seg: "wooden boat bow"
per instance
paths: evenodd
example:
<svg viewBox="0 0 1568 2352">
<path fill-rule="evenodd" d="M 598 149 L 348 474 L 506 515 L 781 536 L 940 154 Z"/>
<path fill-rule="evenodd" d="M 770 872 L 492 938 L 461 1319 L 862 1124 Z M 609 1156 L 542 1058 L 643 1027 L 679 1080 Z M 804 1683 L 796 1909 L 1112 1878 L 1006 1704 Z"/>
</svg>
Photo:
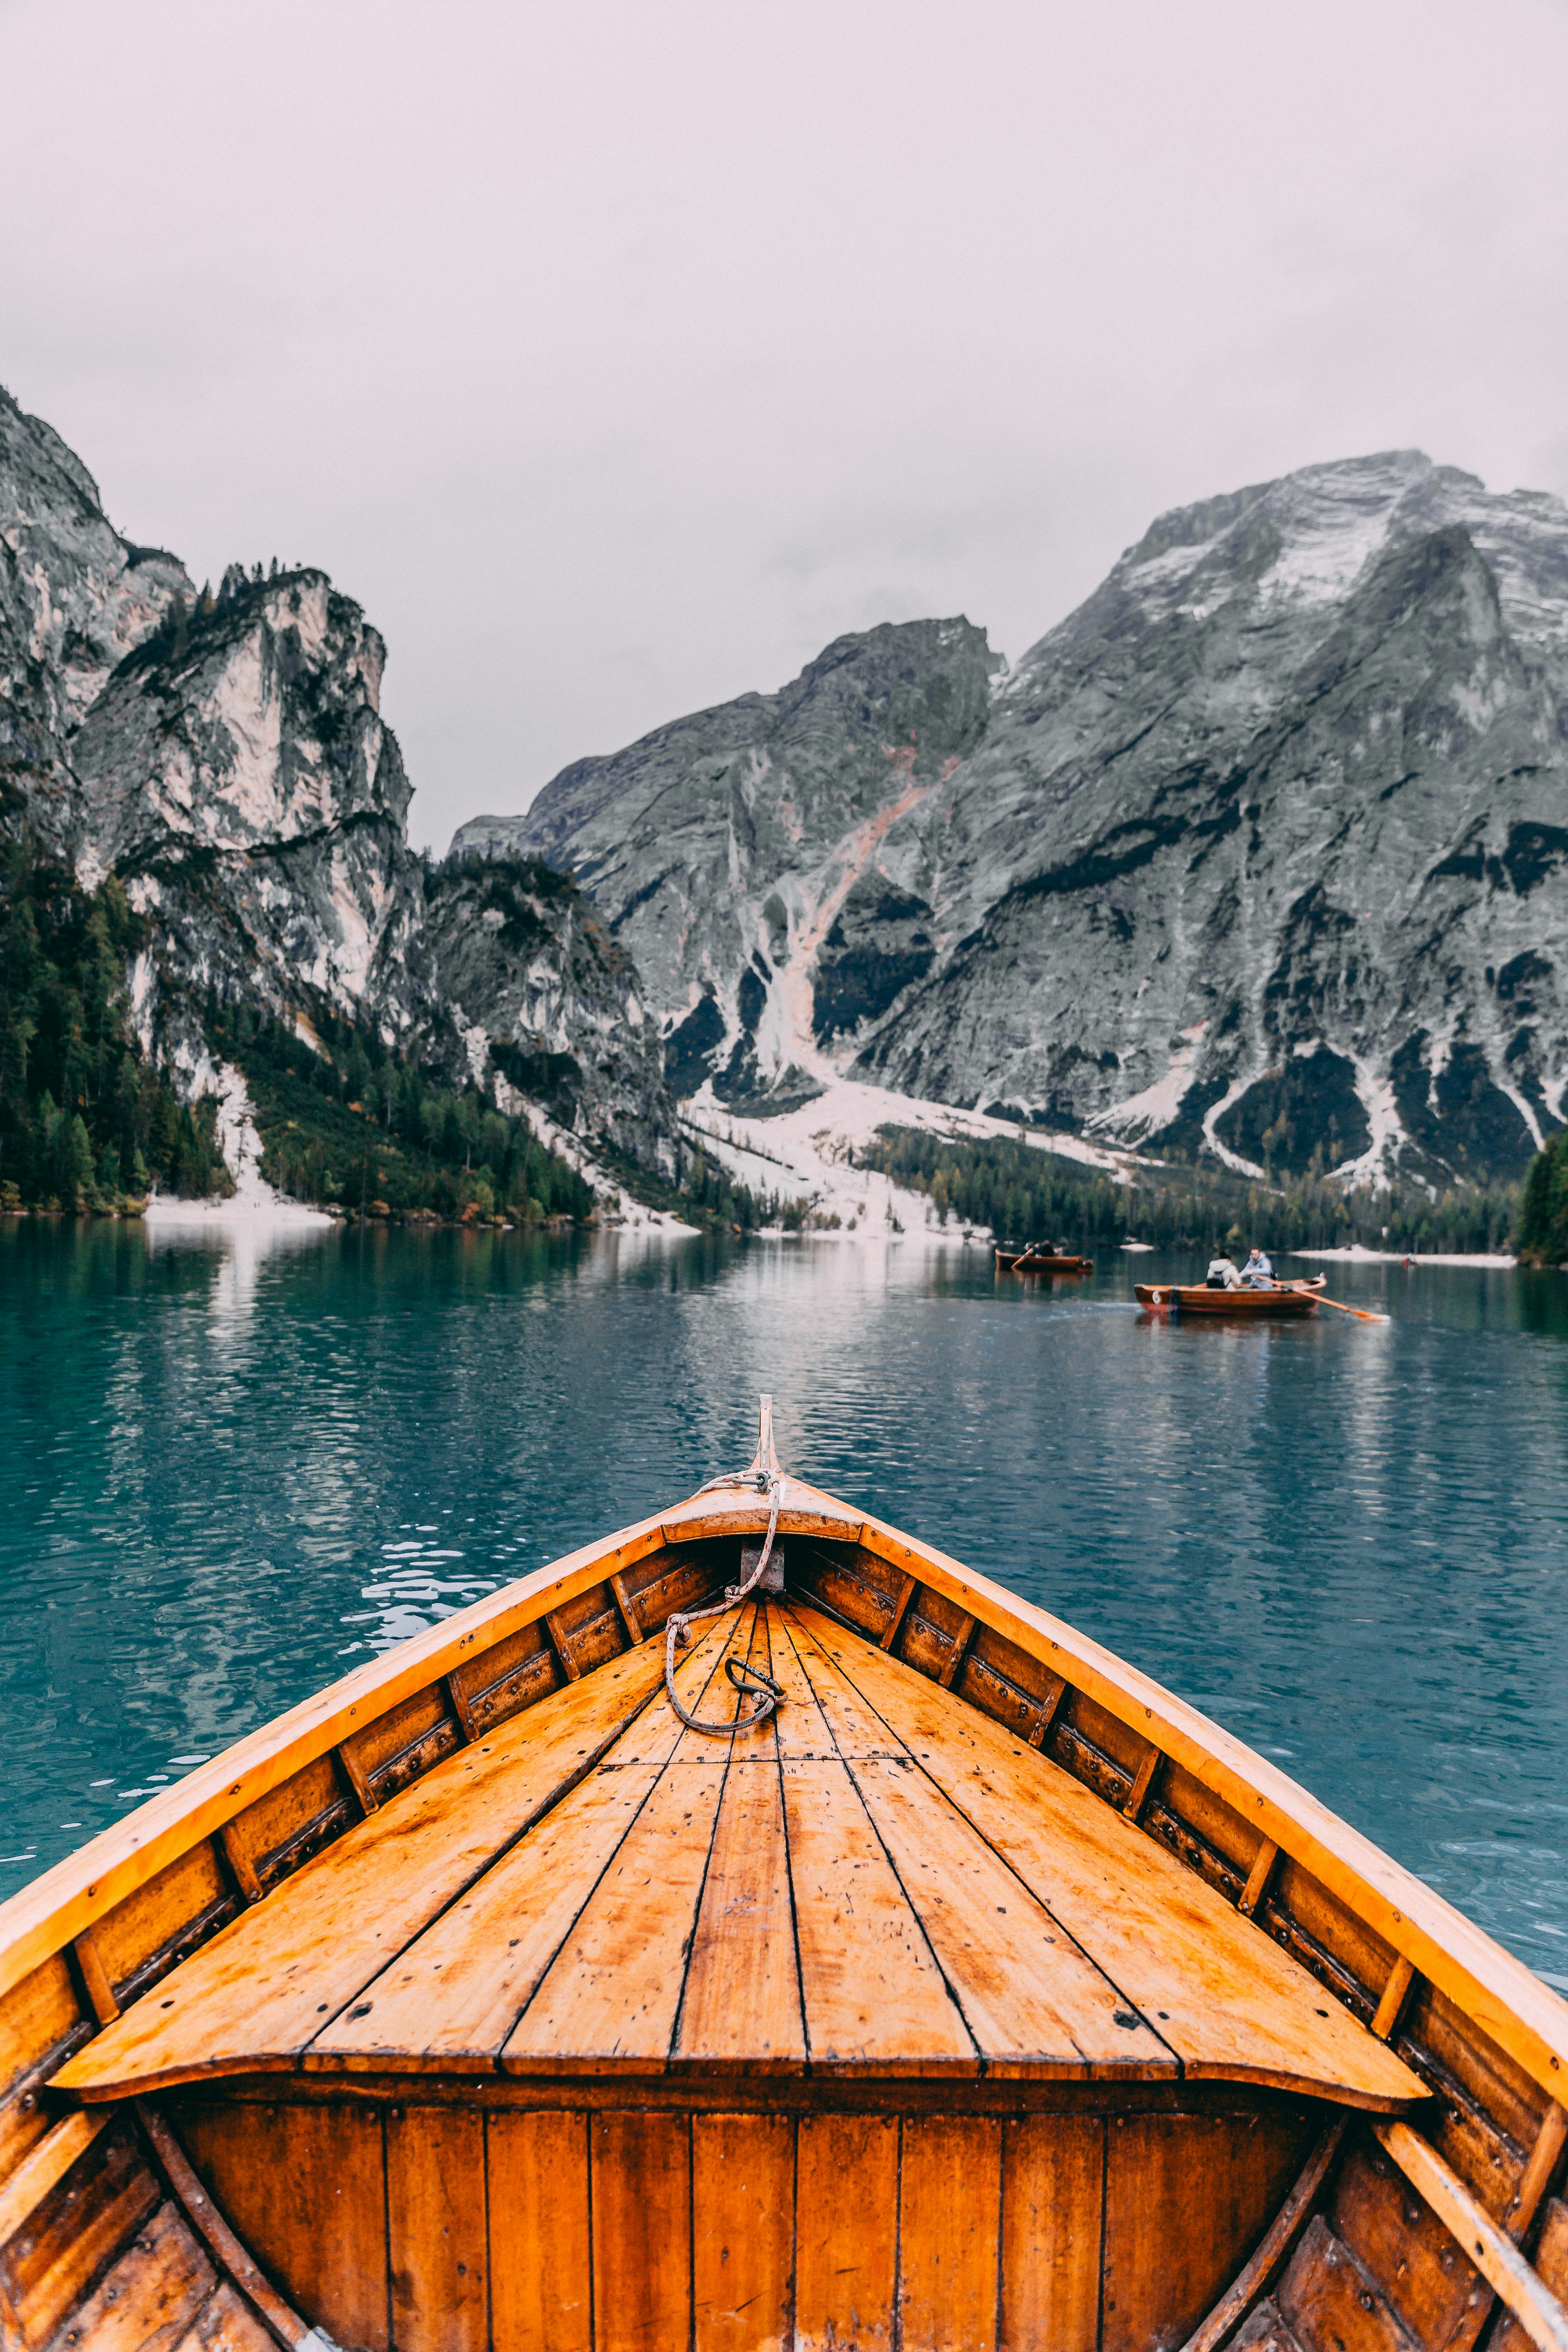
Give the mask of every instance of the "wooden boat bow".
<svg viewBox="0 0 1568 2352">
<path fill-rule="evenodd" d="M 311 2329 L 359 2352 L 406 2347 L 891 2342 L 1024 2345 L 1079 2341 L 1109 2352 L 1276 2343 L 1279 2352 L 1469 2352 L 1495 2298 L 1542 2352 L 1567 2352 L 1568 2208 L 1561 2204 L 1568 2006 L 1468 1922 L 1243 1744 L 1084 1635 L 931 1548 L 780 1470 L 767 1412 L 750 1469 L 518 1583 L 358 1672 L 204 1768 L 0 1909 L 0 2318 L 25 2352 L 110 2341 L 196 2345 L 297 2343 Z M 683 1704 L 731 1713 L 726 1738 L 693 1734 L 670 1708 L 662 1672 L 668 1619 L 718 1602 L 674 1667 Z M 785 1586 L 722 1603 L 775 1507 Z M 757 1724 L 726 1679 L 732 1664 L 770 1676 L 783 1703 Z M 204 2235 L 178 2186 L 184 2163 L 223 2224 Z"/>
</svg>

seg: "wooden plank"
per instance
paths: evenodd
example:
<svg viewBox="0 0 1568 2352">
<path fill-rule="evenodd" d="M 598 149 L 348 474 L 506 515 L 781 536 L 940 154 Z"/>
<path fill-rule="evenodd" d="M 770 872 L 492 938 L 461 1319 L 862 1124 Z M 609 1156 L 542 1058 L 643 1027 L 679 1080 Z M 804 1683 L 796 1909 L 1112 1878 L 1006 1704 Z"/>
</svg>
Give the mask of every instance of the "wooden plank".
<svg viewBox="0 0 1568 2352">
<path fill-rule="evenodd" d="M 217 2272 L 176 2205 L 167 2201 L 159 2208 L 93 2293 L 71 2314 L 67 2343 L 90 2347 L 90 2352 L 170 2352 L 192 2326 L 218 2284 Z"/>
<path fill-rule="evenodd" d="M 754 2114 L 694 2116 L 691 2125 L 694 2352 L 784 2352 L 790 2337 L 790 2299 L 795 2228 L 795 2125 L 792 2117 Z"/>
<path fill-rule="evenodd" d="M 1413 2352 L 1412 2341 L 1376 2284 L 1333 2233 L 1321 2214 L 1312 2219 L 1279 2285 L 1277 2299 L 1279 2313 L 1304 2352 Z"/>
<path fill-rule="evenodd" d="M 676 2065 L 761 2072 L 798 2072 L 805 2066 L 805 2046 L 775 1718 L 736 1744 L 721 1802 L 695 1932 L 672 2055 Z M 748 1662 L 764 1673 L 771 1671 L 773 1612 L 766 1605 L 758 1610 Z"/>
<path fill-rule="evenodd" d="M 1185 2338 L 1212 2307 L 1280 2209 L 1302 2167 L 1314 2125 L 1298 2114 L 1259 2115 L 1116 2115 L 1108 2123 L 1103 2284 L 1103 2352 L 1146 2352 L 1150 2344 Z"/>
<path fill-rule="evenodd" d="M 182 2105 L 173 2118 L 178 2138 L 201 2182 L 248 2258 L 294 2311 L 303 2313 L 334 2343 L 360 2352 L 385 2352 L 389 2343 L 385 2171 L 381 2113 L 349 2105 L 221 2102 Z"/>
<path fill-rule="evenodd" d="M 1032 1753 L 1004 1729 L 887 1660 L 869 1644 L 802 1609 L 801 1621 L 935 1784 L 1022 1878 L 1181 2058 L 1188 2074 L 1306 2089 L 1359 2105 L 1399 2106 L 1423 2096 L 1415 2076 L 1272 1941 L 1237 1916 L 1225 1898 L 1048 1759 Z"/>
<path fill-rule="evenodd" d="M 776 1722 L 806 2038 L 812 2067 L 844 2073 L 976 2074 L 977 2050 L 858 1792 L 833 1750 L 832 1737 L 792 1643 L 781 1636 L 772 1645 L 772 1670 L 785 1694 Z"/>
<path fill-rule="evenodd" d="M 776 1750 L 760 1758 L 736 1756 L 724 1787 L 697 1923 L 672 2057 L 678 2065 L 760 2073 L 799 2073 L 805 2063 L 805 2035 L 796 1956 L 782 1782 Z M 773 1751 L 775 1745 L 764 1733 L 757 1736 Z"/>
<path fill-rule="evenodd" d="M 1140 1764 L 1123 1810 L 1126 1818 L 1135 1825 L 1139 1822 L 1157 1770 L 1163 1759 L 1158 1747 L 1151 1743 Z"/>
<path fill-rule="evenodd" d="M 1320 2137 L 1306 2166 L 1262 2239 L 1232 2284 L 1187 2341 L 1182 2352 L 1214 2352 L 1267 2293 L 1303 2230 L 1346 2130 L 1346 2118 L 1342 2115 L 1330 2123 Z"/>
<path fill-rule="evenodd" d="M 220 2284 L 197 2315 L 195 2322 L 175 2346 L 175 2352 L 277 2352 L 276 2340 L 230 2285 Z"/>
<path fill-rule="evenodd" d="M 63 1952 L 51 1958 L 0 1997 L 0 2090 L 9 2102 L 19 2092 L 25 2097 L 28 2081 L 68 2046 L 71 2038 L 91 2031 L 77 1981 Z M 40 2118 L 34 2136 L 40 2136 L 47 2125 Z"/>
<path fill-rule="evenodd" d="M 293 2066 L 300 2050 L 433 1917 L 587 1772 L 660 1684 L 662 1659 L 647 1651 L 627 1654 L 572 1690 L 556 1693 L 483 1741 L 455 1754 L 361 1824 L 192 1956 L 155 2002 L 143 2001 L 99 2036 L 59 2076 L 89 2101 L 220 2073 Z"/>
<path fill-rule="evenodd" d="M 891 2352 L 895 2338 L 898 2231 L 900 2124 L 894 2117 L 806 2114 L 800 2118 L 797 2138 L 795 2229 L 795 2343 L 799 2352 Z"/>
<path fill-rule="evenodd" d="M 624 1577 L 616 1571 L 608 1580 L 615 1601 L 629 1640 L 634 1647 L 639 1645 L 644 1637 L 636 1603 L 626 1587 Z"/>
<path fill-rule="evenodd" d="M 942 1688 L 951 1688 L 960 1672 L 976 1622 L 973 1615 L 965 1613 L 952 1637 L 951 1649 L 938 1678 Z"/>
<path fill-rule="evenodd" d="M 1357 2142 L 1341 2168 L 1329 2216 L 1333 2231 L 1372 2277 L 1415 2343 L 1437 2352 L 1468 2352 L 1492 2308 L 1493 2294 L 1442 2223 L 1375 2142 Z"/>
<path fill-rule="evenodd" d="M 624 2110 L 594 2116 L 591 2127 L 595 2352 L 659 2352 L 689 2345 L 692 2320 L 690 2128 L 687 2116 Z"/>
<path fill-rule="evenodd" d="M 93 1934 L 88 1928 L 74 1940 L 73 1948 L 88 2004 L 100 2024 L 105 2024 L 118 2018 L 121 2012 Z"/>
<path fill-rule="evenodd" d="M 1533 2258 L 1534 2266 L 1547 2287 L 1562 2300 L 1568 2302 L 1568 2207 L 1554 2196 L 1548 2200 Z M 1487 2352 L 1530 2352 L 1531 2339 L 1517 2319 L 1504 2308 L 1500 2326 L 1489 2339 Z"/>
<path fill-rule="evenodd" d="M 1371 2022 L 1371 2032 L 1381 2040 L 1389 2041 L 1394 2033 L 1415 1973 L 1413 1964 L 1402 1956 L 1395 1958 Z"/>
<path fill-rule="evenodd" d="M 494 2062 L 683 1736 L 662 1695 L 608 1751 L 603 1762 L 410 1945 L 312 2042 L 302 2061 L 309 2071 L 376 2072 L 391 2063 L 423 2073 L 459 2072 Z M 724 1634 L 712 1627 L 678 1668 L 677 1685 L 689 1706 L 700 1701 L 725 1650 Z"/>
<path fill-rule="evenodd" d="M 222 1825 L 218 1832 L 219 1843 L 237 1892 L 247 1906 L 260 1901 L 264 1893 L 243 1832 L 237 1822 L 231 1822 Z"/>
<path fill-rule="evenodd" d="M 1568 2005 L 1484 1933 L 1240 1740 L 1076 1629 L 877 1518 L 867 1517 L 858 1540 L 888 1564 L 950 1597 L 1135 1728 L 1318 1877 L 1374 1933 L 1408 1954 L 1422 1975 L 1440 1985 L 1541 2084 L 1558 2097 L 1568 2076 Z"/>
<path fill-rule="evenodd" d="M 236 2234 L 205 2189 L 169 2120 L 149 2101 L 137 2101 L 136 2110 L 142 2127 L 152 2145 L 165 2179 L 187 2222 L 205 2244 L 218 2265 L 282 2344 L 302 2347 L 310 2331 L 256 2262 L 249 2250 Z"/>
<path fill-rule="evenodd" d="M 1121 1991 L 925 1773 L 910 1768 L 911 1760 L 858 1755 L 846 1765 L 990 2073 L 1152 2079 L 1178 2074 L 1177 2060 Z M 797 1654 L 835 1737 L 853 1738 L 864 1721 L 864 1707 L 821 1645 L 797 1634 Z M 858 1643 L 885 1675 L 898 1671 L 866 1644 Z M 945 1696 L 940 1706 L 963 1710 L 962 1703 Z"/>
<path fill-rule="evenodd" d="M 1279 1852 L 1279 1844 L 1265 1837 L 1260 1841 L 1237 1904 L 1237 1909 L 1246 1916 L 1253 1916 L 1264 1897 Z"/>
<path fill-rule="evenodd" d="M 506 2073 L 662 2072 L 668 2058 L 695 1921 L 730 1759 L 731 1742 L 684 1730 L 591 1892 L 500 2053 Z M 722 1656 L 747 1654 L 755 1612 L 748 1606 L 720 1621 Z M 716 1671 L 705 1704 L 715 1719 L 739 1706 L 738 1697 Z"/>
<path fill-rule="evenodd" d="M 77 2112 L 56 2124 L 27 2154 L 0 2190 L 0 2245 L 6 2243 L 112 2118 L 108 2115 Z"/>
<path fill-rule="evenodd" d="M 386 2194 L 393 2339 L 399 2352 L 484 2352 L 489 2334 L 489 2306 L 484 2117 L 476 2110 L 412 2106 L 390 2114 L 386 2126 Z"/>
<path fill-rule="evenodd" d="M 1527 2232 L 1568 2140 L 1568 2115 L 1557 2102 L 1549 2103 L 1536 2136 L 1519 2188 L 1503 2218 L 1510 2235 L 1518 2242 Z"/>
<path fill-rule="evenodd" d="M 588 2119 L 583 2112 L 528 2111 L 489 2115 L 487 2130 L 493 2352 L 593 2352 Z"/>
<path fill-rule="evenodd" d="M 336 1750 L 337 1759 L 350 1783 L 363 1816 L 367 1817 L 378 1810 L 380 1801 L 365 1770 L 360 1761 L 352 1742 L 345 1742 Z"/>
<path fill-rule="evenodd" d="M 1050 1685 L 1039 1704 L 1037 1715 L 1026 1736 L 1026 1745 L 1035 1750 L 1042 1747 L 1068 1686 L 1064 1677 L 1056 1675 L 1050 1678 Z"/>
<path fill-rule="evenodd" d="M 881 1636 L 879 1646 L 885 1651 L 890 1651 L 896 1641 L 910 1602 L 918 1588 L 918 1580 L 911 1574 L 905 1574 L 893 1609 L 893 1613 L 887 1628 Z"/>
<path fill-rule="evenodd" d="M 570 1633 L 561 1622 L 558 1612 L 546 1612 L 544 1622 L 563 1671 L 571 1682 L 580 1679 L 582 1669 L 575 1657 Z"/>
<path fill-rule="evenodd" d="M 1035 2352 L 1047 2345 L 1055 2352 L 1096 2352 L 1099 2321 L 1106 2125 L 1101 2117 L 1045 2115 L 1005 2122 L 1003 2128 L 999 2352 Z"/>
<path fill-rule="evenodd" d="M 1402 2122 L 1374 2123 L 1375 2137 L 1457 2240 L 1468 2258 L 1513 2314 L 1541 2352 L 1568 2352 L 1568 2310 L 1430 2145 Z"/>
<path fill-rule="evenodd" d="M 174 1965 L 227 1916 L 232 1916 L 234 1898 L 214 1843 L 205 1839 L 162 1870 L 93 1926 L 91 1937 L 118 2007 L 128 2008 L 137 1994 Z"/>
<path fill-rule="evenodd" d="M 461 1673 L 454 1668 L 443 1679 L 449 1703 L 465 1743 L 470 1742 L 476 1738 L 476 1728 Z"/>
<path fill-rule="evenodd" d="M 997 2336 L 1002 2126 L 998 2118 L 975 2116 L 910 2116 L 903 2122 L 900 2194 L 900 2304 L 901 2352 L 944 2352 L 960 2346 L 967 2352 L 994 2352 Z"/>
<path fill-rule="evenodd" d="M 112 2262 L 161 2201 L 162 2193 L 140 2147 L 123 2123 L 98 2137 L 35 2210 L 0 2253 L 0 2305 L 10 2314 L 12 2328 L 26 2352 L 47 2344 L 82 2299 L 100 2273 Z"/>
</svg>

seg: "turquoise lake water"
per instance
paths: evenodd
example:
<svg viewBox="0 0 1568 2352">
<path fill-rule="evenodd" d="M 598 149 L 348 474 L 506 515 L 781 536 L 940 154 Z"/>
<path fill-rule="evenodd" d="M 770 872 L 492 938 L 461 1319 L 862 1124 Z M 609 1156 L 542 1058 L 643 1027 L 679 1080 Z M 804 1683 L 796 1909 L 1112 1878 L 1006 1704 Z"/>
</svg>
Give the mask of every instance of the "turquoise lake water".
<svg viewBox="0 0 1568 2352">
<path fill-rule="evenodd" d="M 1324 1312 L 1300 1324 L 1172 1326 L 1136 1312 L 1131 1280 L 1194 1273 L 1188 1262 L 1112 1255 L 1089 1280 L 1052 1290 L 994 1278 L 987 1253 L 805 1243 L 733 1244 L 374 1230 L 265 1241 L 0 1220 L 0 1647 L 10 1756 L 0 1895 L 16 1887 L 182 1772 L 363 1658 L 591 1537 L 638 1517 L 751 1454 L 758 1390 L 773 1391 L 785 1465 L 941 1546 L 1081 1627 L 1218 1718 L 1373 1836 L 1563 1989 L 1568 1989 L 1568 1276 L 1460 1269 L 1332 1268 L 1334 1295 L 1391 1311 L 1380 1328 Z"/>
</svg>

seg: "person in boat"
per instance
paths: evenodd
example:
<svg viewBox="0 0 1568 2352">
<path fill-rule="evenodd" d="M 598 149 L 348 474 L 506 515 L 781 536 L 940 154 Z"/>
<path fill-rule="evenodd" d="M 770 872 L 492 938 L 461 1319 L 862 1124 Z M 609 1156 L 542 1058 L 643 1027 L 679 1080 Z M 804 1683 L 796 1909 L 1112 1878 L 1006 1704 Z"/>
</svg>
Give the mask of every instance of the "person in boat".
<svg viewBox="0 0 1568 2352">
<path fill-rule="evenodd" d="M 1268 1288 L 1274 1286 L 1274 1276 L 1271 1260 L 1255 1245 L 1251 1251 L 1240 1278 L 1242 1286 L 1256 1288 Z"/>
<path fill-rule="evenodd" d="M 1241 1286 L 1241 1274 L 1230 1256 L 1219 1256 L 1210 1262 L 1205 1279 L 1206 1286 L 1234 1289 Z"/>
</svg>

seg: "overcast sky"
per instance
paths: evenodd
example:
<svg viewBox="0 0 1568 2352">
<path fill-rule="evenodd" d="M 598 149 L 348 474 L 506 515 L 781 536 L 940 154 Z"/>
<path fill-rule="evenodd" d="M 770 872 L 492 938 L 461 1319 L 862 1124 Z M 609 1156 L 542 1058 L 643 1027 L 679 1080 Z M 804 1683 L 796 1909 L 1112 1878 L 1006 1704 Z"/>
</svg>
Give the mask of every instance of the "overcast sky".
<svg viewBox="0 0 1568 2352">
<path fill-rule="evenodd" d="M 427 1 L 0 0 L 5 156 L 0 192 L 0 380 L 79 450 L 127 535 L 175 549 L 199 579 L 256 557 L 323 563 L 389 640 L 385 703 L 416 787 L 411 831 L 440 847 L 465 816 L 521 808 L 560 766 L 712 700 L 780 684 L 835 635 L 884 620 L 965 612 L 1013 658 L 1076 603 L 1159 510 L 1320 459 L 1412 444 L 1503 488 L 1568 489 L 1568 0 L 1110 0 L 1108 5 L 909 0 Z"/>
</svg>

